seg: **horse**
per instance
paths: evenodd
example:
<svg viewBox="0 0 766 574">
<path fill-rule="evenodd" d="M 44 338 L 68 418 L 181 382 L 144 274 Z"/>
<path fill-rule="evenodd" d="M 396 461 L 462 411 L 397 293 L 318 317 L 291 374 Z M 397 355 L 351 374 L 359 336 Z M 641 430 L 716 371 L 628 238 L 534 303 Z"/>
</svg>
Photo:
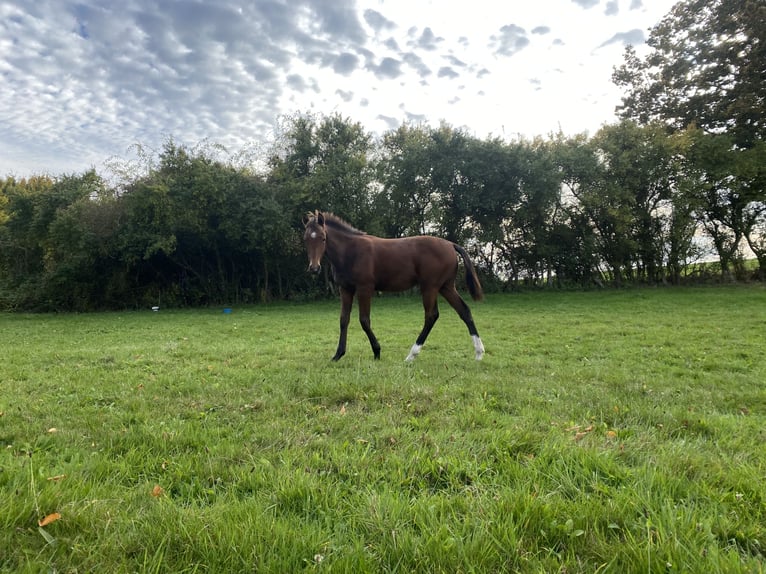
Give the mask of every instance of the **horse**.
<svg viewBox="0 0 766 574">
<path fill-rule="evenodd" d="M 469 308 L 456 289 L 455 283 L 458 267 L 458 254 L 465 264 L 466 285 L 473 299 L 477 301 L 483 299 L 483 291 L 473 264 L 465 249 L 459 245 L 442 238 L 424 235 L 400 238 L 380 238 L 360 231 L 332 213 L 323 213 L 318 210 L 302 218 L 305 229 L 304 240 L 308 256 L 310 272 L 320 273 L 322 256 L 326 254 L 330 263 L 334 281 L 339 287 L 341 300 L 340 335 L 336 353 L 331 359 L 336 362 L 345 354 L 348 328 L 354 296 L 358 298 L 360 323 L 369 340 L 375 359 L 380 359 L 381 347 L 371 327 L 370 318 L 371 300 L 375 291 L 400 292 L 418 286 L 421 293 L 425 316 L 423 327 L 405 360 L 411 363 L 420 352 L 439 315 L 437 300 L 439 293 L 453 307 L 467 327 L 473 342 L 476 360 L 482 360 L 485 350 Z"/>
</svg>

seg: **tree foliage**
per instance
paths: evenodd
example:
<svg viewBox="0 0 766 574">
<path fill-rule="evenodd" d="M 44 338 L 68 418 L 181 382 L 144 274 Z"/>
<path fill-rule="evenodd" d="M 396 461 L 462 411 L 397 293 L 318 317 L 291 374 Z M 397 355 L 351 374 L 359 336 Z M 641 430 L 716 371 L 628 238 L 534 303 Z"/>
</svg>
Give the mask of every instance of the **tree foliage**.
<svg viewBox="0 0 766 574">
<path fill-rule="evenodd" d="M 319 296 L 333 288 L 329 273 L 317 282 L 305 272 L 300 220 L 313 209 L 332 211 L 368 232 L 390 237 L 436 233 L 468 247 L 488 289 L 508 289 L 519 285 L 575 287 L 635 284 L 680 283 L 699 270 L 695 265 L 709 240 L 724 279 L 748 279 L 746 253 L 754 254 L 761 280 L 766 272 L 766 144 L 764 137 L 766 5 L 756 0 L 684 0 L 651 31 L 645 58 L 629 47 L 613 81 L 625 89 L 619 122 L 604 126 L 596 133 L 508 141 L 498 138 L 479 139 L 461 127 L 405 124 L 376 138 L 358 123 L 339 115 L 298 114 L 282 118 L 266 160 L 262 164 L 208 143 L 189 148 L 169 140 L 156 152 L 137 145 L 138 163 L 113 161 L 111 179 L 90 170 L 80 174 L 0 180 L 0 308 L 63 310 L 226 304 Z"/>
<path fill-rule="evenodd" d="M 695 232 L 706 229 L 723 255 L 723 271 L 742 272 L 736 244 L 749 233 L 755 252 L 762 254 L 763 211 L 751 196 L 762 180 L 756 146 L 744 154 L 733 149 L 730 138 L 689 130 L 672 136 L 659 124 L 641 126 L 630 120 L 603 127 L 594 137 L 562 135 L 510 142 L 495 138 L 479 139 L 443 123 L 440 127 L 404 125 L 376 141 L 357 124 L 340 117 L 296 116 L 288 119 L 263 171 L 227 162 L 211 147 L 186 148 L 170 140 L 137 172 L 114 188 L 92 170 L 80 175 L 2 181 L 0 237 L 0 293 L 4 307 L 49 310 L 198 305 L 312 297 L 332 288 L 329 275 L 317 283 L 305 271 L 300 222 L 307 210 L 330 209 L 363 229 L 391 237 L 425 233 L 443 234 L 469 247 L 489 289 L 523 284 L 573 286 L 637 283 L 681 282 L 696 254 Z"/>
<path fill-rule="evenodd" d="M 759 261 L 759 272 L 763 278 L 766 261 L 764 250 L 766 195 L 766 155 L 763 150 L 766 132 L 766 4 L 759 0 L 686 0 L 678 3 L 662 21 L 652 29 L 648 41 L 650 52 L 642 60 L 632 47 L 626 48 L 624 64 L 614 71 L 613 80 L 626 91 L 618 113 L 643 125 L 658 122 L 687 140 L 682 162 L 687 172 L 678 193 L 712 241 L 725 276 L 742 278 L 746 273 L 743 261 L 743 251 L 746 244 Z"/>
<path fill-rule="evenodd" d="M 615 71 L 613 78 L 617 85 L 625 88 L 626 93 L 619 111 L 623 117 L 633 119 L 644 125 L 656 119 L 678 130 L 694 125 L 708 133 L 729 133 L 739 147 L 750 147 L 766 136 L 764 109 L 766 104 L 766 5 L 759 0 L 687 0 L 678 3 L 662 21 L 652 29 L 647 42 L 652 51 L 643 59 L 639 59 L 631 46 L 626 49 L 624 64 Z"/>
</svg>

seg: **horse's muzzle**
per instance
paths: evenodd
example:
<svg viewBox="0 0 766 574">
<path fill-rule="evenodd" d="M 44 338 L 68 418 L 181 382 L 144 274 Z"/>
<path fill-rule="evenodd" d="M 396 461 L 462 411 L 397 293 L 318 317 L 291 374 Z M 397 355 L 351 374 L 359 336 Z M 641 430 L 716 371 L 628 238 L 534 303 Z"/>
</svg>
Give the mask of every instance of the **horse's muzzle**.
<svg viewBox="0 0 766 574">
<path fill-rule="evenodd" d="M 309 264 L 308 269 L 308 271 L 312 273 L 317 274 L 320 272 L 321 268 L 321 264 Z"/>
</svg>

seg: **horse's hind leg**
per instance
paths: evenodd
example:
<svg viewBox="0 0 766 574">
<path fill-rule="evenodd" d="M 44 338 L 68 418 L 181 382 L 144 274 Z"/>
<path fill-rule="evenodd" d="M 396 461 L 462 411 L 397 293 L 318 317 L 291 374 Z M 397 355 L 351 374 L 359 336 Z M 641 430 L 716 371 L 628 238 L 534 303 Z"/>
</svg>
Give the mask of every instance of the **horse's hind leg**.
<svg viewBox="0 0 766 574">
<path fill-rule="evenodd" d="M 374 355 L 374 359 L 380 359 L 380 345 L 374 333 L 371 328 L 371 323 L 370 318 L 372 291 L 367 289 L 361 290 L 357 289 L 357 296 L 359 304 L 359 317 L 360 323 L 369 340 Z"/>
<path fill-rule="evenodd" d="M 485 350 L 483 344 L 476 328 L 470 309 L 463 299 L 459 295 L 453 283 L 450 283 L 443 286 L 440 292 L 443 296 L 456 311 L 467 327 L 472 338 L 475 350 L 475 356 L 476 360 L 482 360 Z"/>
<path fill-rule="evenodd" d="M 423 290 L 422 296 L 425 316 L 424 325 L 416 341 L 405 360 L 409 362 L 414 360 L 420 351 L 439 316 L 437 301 L 437 293 L 435 289 Z"/>
</svg>

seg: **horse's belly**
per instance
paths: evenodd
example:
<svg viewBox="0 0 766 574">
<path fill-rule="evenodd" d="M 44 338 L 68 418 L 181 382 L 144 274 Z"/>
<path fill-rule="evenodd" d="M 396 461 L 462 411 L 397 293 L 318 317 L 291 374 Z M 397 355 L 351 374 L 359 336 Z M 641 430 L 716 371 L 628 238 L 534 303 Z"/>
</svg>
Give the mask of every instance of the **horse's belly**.
<svg viewBox="0 0 766 574">
<path fill-rule="evenodd" d="M 399 277 L 381 278 L 375 283 L 375 291 L 394 292 L 399 292 L 404 291 L 413 287 L 418 283 L 415 277 Z"/>
</svg>

